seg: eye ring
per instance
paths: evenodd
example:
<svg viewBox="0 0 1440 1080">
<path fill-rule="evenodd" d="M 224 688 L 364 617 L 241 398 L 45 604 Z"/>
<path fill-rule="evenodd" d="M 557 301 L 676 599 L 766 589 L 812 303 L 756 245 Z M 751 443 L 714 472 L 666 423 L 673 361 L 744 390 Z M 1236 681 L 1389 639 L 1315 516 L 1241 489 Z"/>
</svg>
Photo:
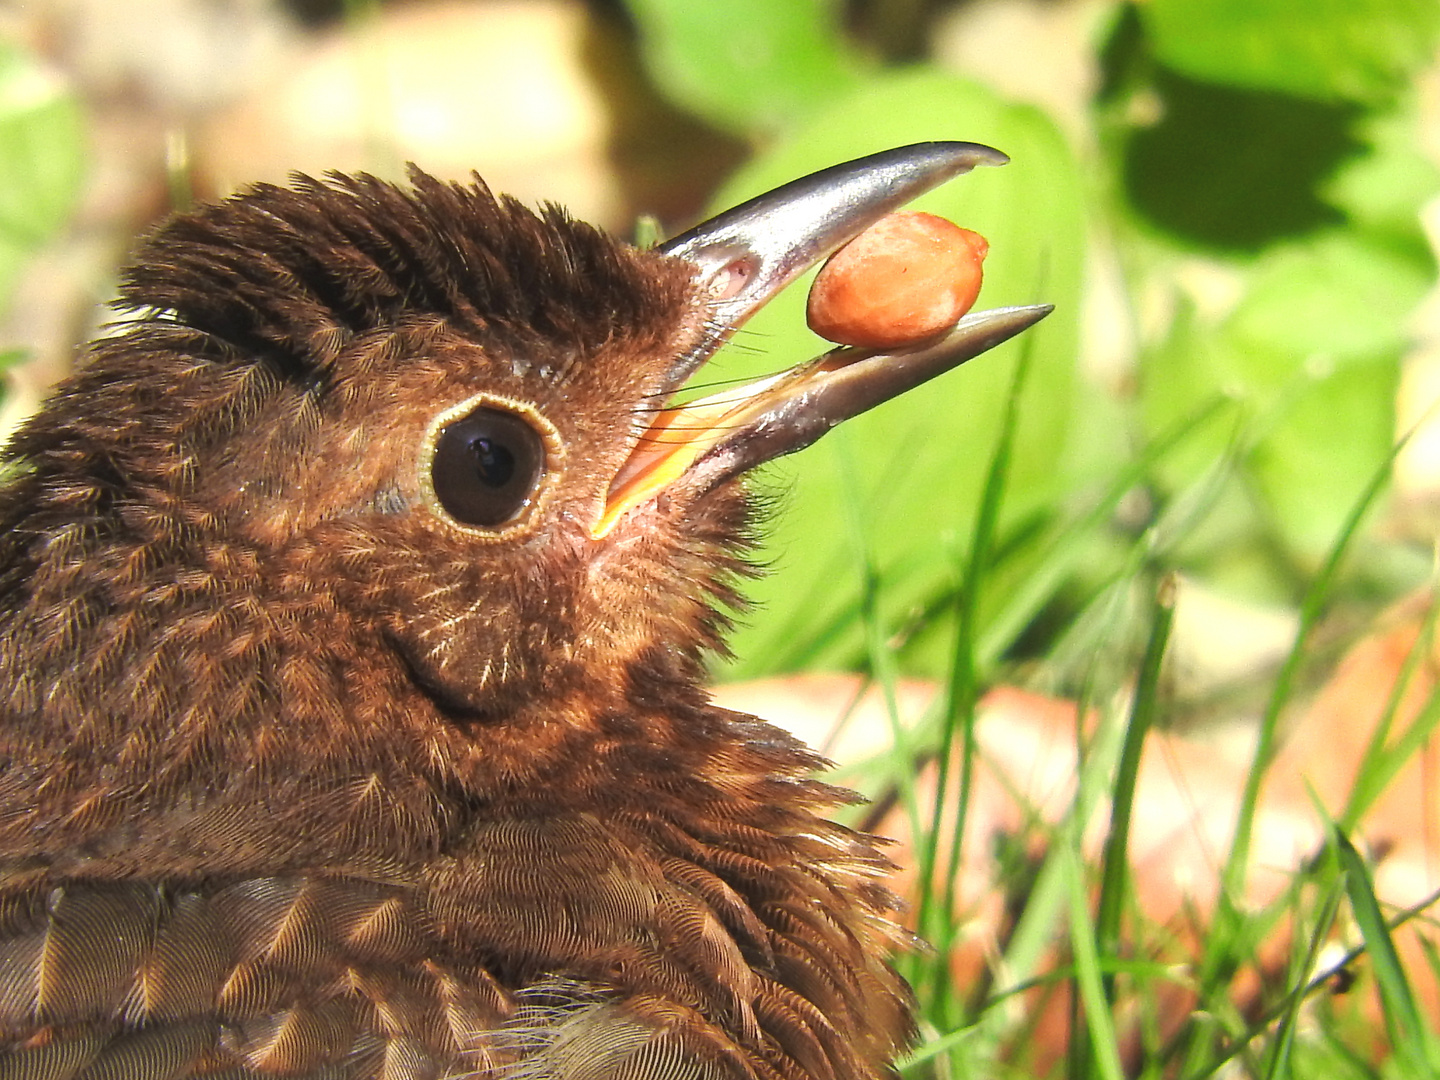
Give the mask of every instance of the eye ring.
<svg viewBox="0 0 1440 1080">
<path fill-rule="evenodd" d="M 530 405 L 483 392 L 442 411 L 430 424 L 422 444 L 418 470 L 423 499 L 435 516 L 483 541 L 509 540 L 532 525 L 548 498 L 558 474 L 564 448 L 556 428 Z"/>
</svg>

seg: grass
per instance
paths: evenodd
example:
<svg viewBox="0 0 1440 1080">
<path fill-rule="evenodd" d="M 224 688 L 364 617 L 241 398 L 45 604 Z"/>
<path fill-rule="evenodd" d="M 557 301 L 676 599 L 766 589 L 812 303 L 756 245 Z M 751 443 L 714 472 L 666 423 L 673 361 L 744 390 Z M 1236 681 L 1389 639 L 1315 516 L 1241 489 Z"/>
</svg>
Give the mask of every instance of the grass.
<svg viewBox="0 0 1440 1080">
<path fill-rule="evenodd" d="M 1145 812 L 1138 780 L 1153 729 L 1173 726 L 1165 659 L 1175 612 L 1174 542 L 1212 504 L 1228 463 L 1156 516 L 1156 526 L 1136 540 L 1122 572 L 1099 588 L 1072 624 L 1056 633 L 1053 657 L 1027 672 L 1032 681 L 1063 684 L 1075 706 L 1078 772 L 1068 807 L 1058 820 L 1031 806 L 1028 816 L 1029 857 L 995 860 L 994 892 L 1006 897 L 1007 915 L 982 974 L 967 985 L 953 973 L 975 915 L 957 889 L 962 864 L 978 857 L 963 846 L 982 759 L 977 730 L 987 689 L 1012 677 L 995 624 L 1019 625 L 1080 555 L 1087 535 L 1104 526 L 1128 488 L 1223 405 L 1204 407 L 1149 450 L 1072 520 L 1055 528 L 1046 559 L 1013 597 L 986 621 L 978 604 L 999 542 L 1014 409 L 997 441 L 964 567 L 949 678 L 934 715 L 908 731 L 894 715 L 895 635 L 879 622 L 878 573 L 866 562 L 866 628 L 871 677 L 886 691 L 898 743 L 889 760 L 866 766 L 865 775 L 891 775 L 913 845 L 915 921 L 934 951 L 901 959 L 918 995 L 925 1038 L 900 1067 L 905 1077 L 1059 1077 L 1112 1080 L 1122 1077 L 1431 1077 L 1440 1074 L 1440 1019 L 1426 1013 L 1415 983 L 1440 976 L 1434 913 L 1428 906 L 1393 912 L 1376 897 L 1372 866 L 1356 844 L 1368 811 L 1433 736 L 1440 714 L 1440 694 L 1430 691 L 1415 705 L 1440 606 L 1431 604 L 1355 769 L 1353 785 L 1333 822 L 1317 801 L 1310 811 L 1329 839 L 1288 871 L 1286 885 L 1271 899 L 1255 899 L 1251 885 L 1266 794 L 1287 718 L 1303 706 L 1317 678 L 1315 641 L 1334 603 L 1335 591 L 1387 481 L 1389 462 L 1372 477 L 1305 591 L 1292 647 L 1268 686 L 1248 770 L 1234 779 L 1239 791 L 1229 851 L 1217 854 L 1214 904 L 1192 903 L 1183 926 L 1164 925 L 1147 912 L 1146 890 L 1129 856 L 1130 828 Z M 1426 927 L 1413 948 L 1398 949 L 1395 935 Z M 933 783 L 917 781 L 916 760 L 932 762 Z M 1027 366 L 1018 362 L 1011 403 L 1019 400 Z M 1084 842 L 1100 822 L 1104 843 Z M 1236 437 L 1234 458 L 1244 455 L 1245 439 Z"/>
</svg>

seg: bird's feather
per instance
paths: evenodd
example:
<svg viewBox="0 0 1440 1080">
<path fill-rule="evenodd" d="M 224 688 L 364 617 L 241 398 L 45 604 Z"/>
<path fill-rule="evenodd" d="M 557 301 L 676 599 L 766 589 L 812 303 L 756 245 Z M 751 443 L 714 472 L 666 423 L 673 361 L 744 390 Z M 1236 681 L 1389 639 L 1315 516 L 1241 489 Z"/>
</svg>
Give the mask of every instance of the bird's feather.
<svg viewBox="0 0 1440 1080">
<path fill-rule="evenodd" d="M 705 304 L 680 261 L 628 248 L 579 223 L 416 174 L 408 192 L 362 176 L 263 188 L 176 218 L 140 247 L 121 296 L 134 318 L 103 339 L 10 446 L 0 510 L 0 1080 L 514 1077 L 518 1080 L 863 1080 L 880 1075 L 911 1032 L 905 988 L 883 957 L 902 942 L 876 843 L 824 820 L 844 795 L 811 778 L 820 760 L 767 724 L 711 707 L 702 688 L 704 654 L 718 648 L 753 529 L 746 496 L 734 482 L 596 542 L 586 528 L 677 357 L 707 332 Z M 434 417 L 480 394 L 548 424 L 552 477 L 524 529 L 495 539 L 446 521 L 426 499 L 421 452 Z"/>
</svg>

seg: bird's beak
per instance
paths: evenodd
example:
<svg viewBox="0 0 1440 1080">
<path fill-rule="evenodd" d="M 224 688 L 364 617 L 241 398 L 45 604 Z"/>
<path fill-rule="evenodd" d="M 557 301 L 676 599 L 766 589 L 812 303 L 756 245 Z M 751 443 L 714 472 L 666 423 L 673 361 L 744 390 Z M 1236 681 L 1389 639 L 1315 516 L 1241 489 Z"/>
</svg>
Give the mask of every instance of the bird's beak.
<svg viewBox="0 0 1440 1080">
<path fill-rule="evenodd" d="M 842 346 L 779 374 L 653 414 L 610 487 L 603 514 L 590 531 L 596 539 L 606 536 L 625 513 L 679 483 L 697 492 L 761 463 L 808 446 L 835 425 L 904 392 L 1011 338 L 1051 312 L 1049 304 L 990 310 L 967 315 L 947 334 L 917 347 L 888 352 Z M 678 358 L 667 380 L 667 390 L 675 390 L 747 319 L 782 288 L 885 215 L 946 180 L 980 165 L 1002 165 L 1008 160 L 1002 153 L 977 143 L 922 143 L 876 154 L 814 173 L 729 210 L 664 244 L 659 250 L 694 264 L 698 283 L 712 295 L 707 315 L 708 334 L 699 346 Z"/>
</svg>

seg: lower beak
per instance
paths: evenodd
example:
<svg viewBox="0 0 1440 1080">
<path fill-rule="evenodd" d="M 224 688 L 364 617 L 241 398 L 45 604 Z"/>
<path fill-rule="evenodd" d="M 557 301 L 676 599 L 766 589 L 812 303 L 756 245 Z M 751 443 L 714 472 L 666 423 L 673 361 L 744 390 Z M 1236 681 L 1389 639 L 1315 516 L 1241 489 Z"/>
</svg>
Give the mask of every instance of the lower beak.
<svg viewBox="0 0 1440 1080">
<path fill-rule="evenodd" d="M 1042 319 L 1053 308 L 1040 304 L 970 313 L 943 337 L 894 352 L 840 347 L 776 375 L 656 413 L 610 485 L 603 514 L 590 531 L 596 539 L 606 536 L 626 512 L 679 485 L 696 495 L 724 480 L 774 458 L 805 448 L 833 427 L 1000 344 Z M 827 169 L 786 185 L 715 217 L 663 245 L 661 251 L 692 263 L 701 287 L 712 294 L 706 322 L 712 329 L 700 345 L 678 359 L 666 382 L 675 391 L 745 320 L 787 284 L 882 217 L 927 190 L 978 165 L 1004 165 L 1006 156 L 988 147 L 967 143 L 928 143 L 891 150 Z"/>
</svg>

